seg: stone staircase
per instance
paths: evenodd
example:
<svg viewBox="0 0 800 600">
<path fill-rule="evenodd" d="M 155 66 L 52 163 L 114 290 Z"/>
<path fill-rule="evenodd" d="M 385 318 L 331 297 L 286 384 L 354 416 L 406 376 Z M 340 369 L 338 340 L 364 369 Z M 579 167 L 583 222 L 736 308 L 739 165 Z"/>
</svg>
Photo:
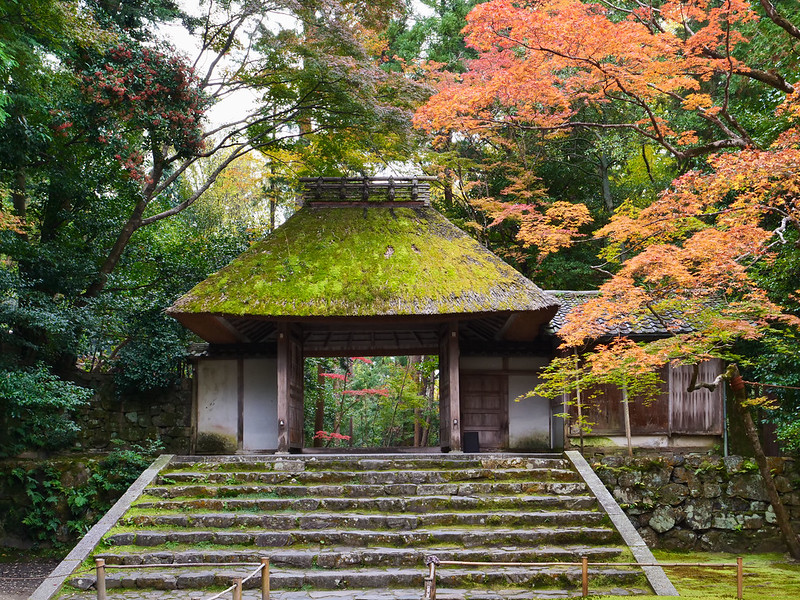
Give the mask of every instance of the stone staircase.
<svg viewBox="0 0 800 600">
<path fill-rule="evenodd" d="M 592 562 L 631 562 L 631 553 L 567 459 L 541 455 L 459 455 L 340 455 L 175 457 L 97 547 L 87 567 L 100 557 L 109 565 L 132 565 L 132 569 L 107 569 L 108 597 L 141 599 L 206 598 L 229 586 L 232 578 L 248 575 L 262 556 L 270 558 L 272 598 L 291 600 L 314 598 L 419 600 L 423 594 L 426 555 L 435 555 L 441 560 L 515 562 L 579 562 L 584 555 Z M 490 599 L 580 596 L 581 567 L 556 565 L 544 567 L 442 567 L 437 571 L 438 598 Z M 640 569 L 609 566 L 590 568 L 591 593 L 623 594 L 652 593 Z M 93 576 L 74 576 L 60 597 L 74 600 L 95 597 Z M 244 598 L 260 598 L 260 580 L 256 576 L 245 583 Z M 196 567 L 172 567 L 173 563 L 193 563 Z M 167 565 L 159 568 L 141 568 L 148 564 Z"/>
</svg>

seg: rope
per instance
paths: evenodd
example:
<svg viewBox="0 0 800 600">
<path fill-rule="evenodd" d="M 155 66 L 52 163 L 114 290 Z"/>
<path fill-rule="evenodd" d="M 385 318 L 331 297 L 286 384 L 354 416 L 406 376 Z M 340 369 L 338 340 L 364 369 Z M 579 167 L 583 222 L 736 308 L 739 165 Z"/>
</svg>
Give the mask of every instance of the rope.
<svg viewBox="0 0 800 600">
<path fill-rule="evenodd" d="M 203 600 L 216 600 L 222 596 L 235 589 L 236 585 L 235 582 L 233 585 L 213 596 L 209 597 Z M 263 564 L 259 564 L 259 566 L 249 575 L 241 580 L 242 585 L 257 574 L 262 570 L 264 566 Z M 254 563 L 243 563 L 246 564 L 251 565 Z"/>
<path fill-rule="evenodd" d="M 260 564 L 253 572 L 242 580 L 242 584 L 243 583 L 254 577 L 256 575 L 263 569 L 264 565 Z"/>
<path fill-rule="evenodd" d="M 221 592 L 215 595 L 205 599 L 206 600 L 216 600 L 222 596 L 230 592 L 236 587 L 235 584 L 229 587 Z"/>
</svg>

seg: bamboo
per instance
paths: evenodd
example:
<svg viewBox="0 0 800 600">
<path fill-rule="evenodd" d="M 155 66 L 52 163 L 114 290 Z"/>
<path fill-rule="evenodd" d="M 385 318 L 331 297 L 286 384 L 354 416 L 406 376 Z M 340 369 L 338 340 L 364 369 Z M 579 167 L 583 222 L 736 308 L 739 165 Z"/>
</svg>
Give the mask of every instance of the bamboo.
<svg viewBox="0 0 800 600">
<path fill-rule="evenodd" d="M 97 600 L 106 600 L 106 590 L 105 567 L 105 559 L 95 559 L 96 567 L 96 582 Z"/>
<path fill-rule="evenodd" d="M 582 559 L 582 597 L 588 597 L 588 557 L 584 556 Z"/>
<path fill-rule="evenodd" d="M 260 559 L 262 567 L 262 578 L 261 582 L 262 600 L 269 600 L 270 592 L 270 569 L 269 558 L 264 557 Z"/>
</svg>

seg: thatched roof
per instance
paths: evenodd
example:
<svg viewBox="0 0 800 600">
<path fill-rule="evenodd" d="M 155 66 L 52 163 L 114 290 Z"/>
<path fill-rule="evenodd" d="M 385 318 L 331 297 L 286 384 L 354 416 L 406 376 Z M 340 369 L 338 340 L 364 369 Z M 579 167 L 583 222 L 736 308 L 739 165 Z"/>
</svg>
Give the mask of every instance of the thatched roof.
<svg viewBox="0 0 800 600">
<path fill-rule="evenodd" d="M 300 210 L 265 240 L 256 244 L 229 265 L 196 286 L 167 310 L 173 316 L 204 314 L 230 316 L 283 317 L 364 317 L 398 315 L 462 315 L 474 313 L 545 311 L 549 318 L 559 306 L 555 300 L 424 203 L 413 206 L 395 206 L 390 203 L 366 206 L 341 205 L 333 206 L 313 202 Z"/>
</svg>

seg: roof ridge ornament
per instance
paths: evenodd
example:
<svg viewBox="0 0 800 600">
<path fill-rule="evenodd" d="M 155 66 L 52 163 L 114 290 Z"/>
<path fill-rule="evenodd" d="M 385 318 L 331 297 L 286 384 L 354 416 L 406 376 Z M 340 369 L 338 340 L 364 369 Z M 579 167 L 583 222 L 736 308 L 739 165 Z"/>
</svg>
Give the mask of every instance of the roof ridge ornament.
<svg viewBox="0 0 800 600">
<path fill-rule="evenodd" d="M 437 181 L 436 177 L 427 176 L 351 177 L 319 177 L 300 178 L 303 187 L 302 198 L 302 205 L 334 207 L 339 206 L 391 205 L 396 206 L 430 206 L 430 182 Z"/>
</svg>

